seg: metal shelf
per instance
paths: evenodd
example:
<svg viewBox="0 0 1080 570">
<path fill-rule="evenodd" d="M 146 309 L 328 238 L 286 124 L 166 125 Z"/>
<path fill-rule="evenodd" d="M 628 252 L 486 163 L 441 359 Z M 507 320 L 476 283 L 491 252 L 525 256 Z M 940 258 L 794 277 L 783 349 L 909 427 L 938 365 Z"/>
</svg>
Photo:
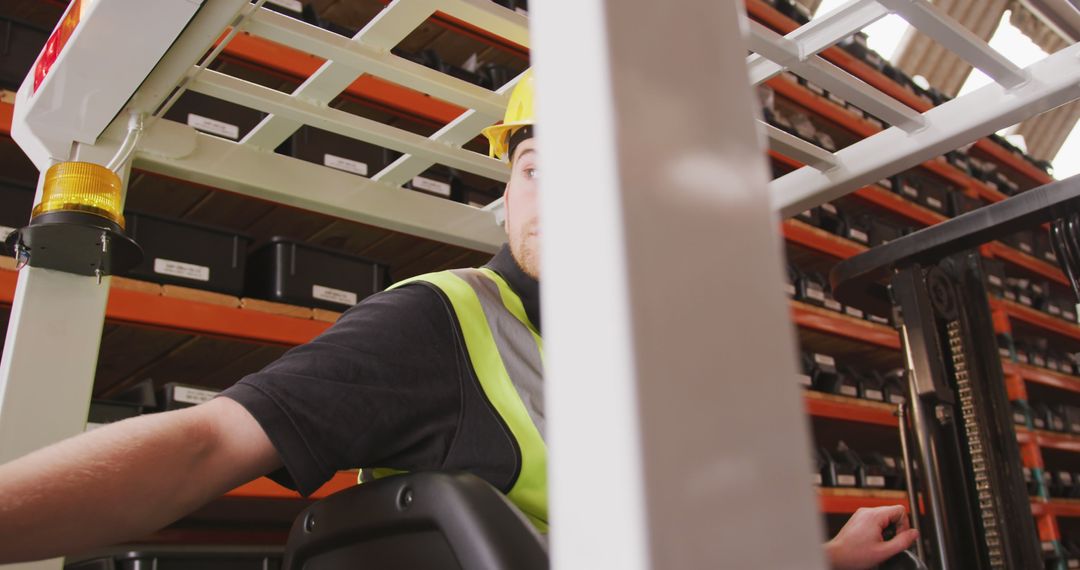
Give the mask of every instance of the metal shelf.
<svg viewBox="0 0 1080 570">
<path fill-rule="evenodd" d="M 1032 382 L 1061 389 L 1080 393 L 1080 377 L 1060 373 L 1032 366 L 1005 360 L 1002 363 L 1004 374 L 1009 375 L 1015 375 L 1026 381 Z"/>
<path fill-rule="evenodd" d="M 790 219 L 783 221 L 782 228 L 783 234 L 785 239 L 792 242 L 840 259 L 844 259 L 868 251 L 867 247 L 797 220 Z"/>
<path fill-rule="evenodd" d="M 1070 286 L 1068 279 L 1058 267 L 1047 262 L 1013 248 L 999 242 L 993 242 L 981 246 L 981 251 L 984 257 L 997 258 L 1015 265 L 1041 276 L 1066 286 Z"/>
<path fill-rule="evenodd" d="M 110 291 L 106 314 L 106 319 L 111 322 L 157 327 L 232 338 L 291 346 L 308 342 L 330 326 L 329 322 L 297 318 L 250 310 L 155 295 L 113 287 Z M 17 275 L 15 271 L 0 269 L 0 304 L 11 304 L 14 298 Z"/>
<path fill-rule="evenodd" d="M 896 406 L 892 405 L 843 396 L 839 396 L 806 390 L 804 396 L 807 411 L 811 416 L 887 426 L 894 428 L 898 426 L 898 420 L 894 413 Z"/>
<path fill-rule="evenodd" d="M 1039 447 L 1076 453 L 1080 453 L 1080 436 L 1059 433 L 1042 430 L 1032 430 L 1030 433 L 1032 438 Z"/>
<path fill-rule="evenodd" d="M 886 348 L 900 350 L 900 341 L 898 333 L 890 327 L 859 319 L 797 301 L 791 300 L 793 320 L 797 326 L 811 329 L 840 336 L 855 341 L 872 344 Z"/>
<path fill-rule="evenodd" d="M 1080 326 L 1066 322 L 1057 318 L 1008 300 L 996 298 L 990 298 L 990 305 L 992 310 L 1013 319 L 1018 320 L 1050 332 L 1076 340 L 1080 340 Z"/>
</svg>

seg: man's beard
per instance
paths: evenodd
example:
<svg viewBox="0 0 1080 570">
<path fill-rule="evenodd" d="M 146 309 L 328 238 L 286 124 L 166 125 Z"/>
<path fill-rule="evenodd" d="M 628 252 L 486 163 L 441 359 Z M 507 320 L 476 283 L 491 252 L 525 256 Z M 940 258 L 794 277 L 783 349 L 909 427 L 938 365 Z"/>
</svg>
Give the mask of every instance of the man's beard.
<svg viewBox="0 0 1080 570">
<path fill-rule="evenodd" d="M 512 254 L 516 263 L 526 274 L 535 279 L 539 280 L 540 274 L 539 234 L 532 234 L 535 229 L 535 224 L 525 232 L 512 239 L 510 245 Z"/>
</svg>

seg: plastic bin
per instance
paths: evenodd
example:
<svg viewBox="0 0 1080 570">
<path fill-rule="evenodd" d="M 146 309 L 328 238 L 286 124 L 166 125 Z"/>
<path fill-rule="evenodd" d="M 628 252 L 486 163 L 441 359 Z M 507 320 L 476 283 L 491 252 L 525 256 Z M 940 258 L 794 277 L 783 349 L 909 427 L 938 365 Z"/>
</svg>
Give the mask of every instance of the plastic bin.
<svg viewBox="0 0 1080 570">
<path fill-rule="evenodd" d="M 247 282 L 247 295 L 285 303 L 343 311 L 370 295 L 382 290 L 389 284 L 388 266 L 356 256 L 291 240 L 279 236 L 273 238 L 249 257 L 249 274 Z"/>
<path fill-rule="evenodd" d="M 191 91 L 186 91 L 165 114 L 165 118 L 189 125 L 200 131 L 234 141 L 239 141 L 259 123 L 265 115 L 260 111 Z"/>
<path fill-rule="evenodd" d="M 218 546 L 172 546 L 158 550 L 151 549 L 124 551 L 71 560 L 64 566 L 66 570 L 280 570 L 283 556 L 283 548 L 267 547 Z"/>
<path fill-rule="evenodd" d="M 243 293 L 245 262 L 245 253 L 251 241 L 249 237 L 229 230 L 137 213 L 127 213 L 127 233 L 143 248 L 144 256 L 142 263 L 122 275 L 139 279 L 188 286 L 238 296 Z"/>
<path fill-rule="evenodd" d="M 306 126 L 299 129 L 290 140 L 291 156 L 305 161 L 323 165 L 353 174 L 368 177 L 372 176 L 385 167 L 389 157 L 383 148 L 341 135 Z"/>
</svg>

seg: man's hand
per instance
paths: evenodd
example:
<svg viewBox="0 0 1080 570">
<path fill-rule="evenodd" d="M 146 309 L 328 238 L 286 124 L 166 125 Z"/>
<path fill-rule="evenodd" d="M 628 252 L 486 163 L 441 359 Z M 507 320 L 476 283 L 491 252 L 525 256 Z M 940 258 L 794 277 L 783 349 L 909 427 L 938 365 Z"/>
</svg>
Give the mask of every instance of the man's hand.
<svg viewBox="0 0 1080 570">
<path fill-rule="evenodd" d="M 881 563 L 911 546 L 918 537 L 918 530 L 910 529 L 904 507 L 900 505 L 896 506 L 858 509 L 835 537 L 825 545 L 825 550 L 833 570 L 867 570 Z M 883 529 L 896 522 L 896 534 L 891 540 L 885 541 L 882 535 Z"/>
</svg>

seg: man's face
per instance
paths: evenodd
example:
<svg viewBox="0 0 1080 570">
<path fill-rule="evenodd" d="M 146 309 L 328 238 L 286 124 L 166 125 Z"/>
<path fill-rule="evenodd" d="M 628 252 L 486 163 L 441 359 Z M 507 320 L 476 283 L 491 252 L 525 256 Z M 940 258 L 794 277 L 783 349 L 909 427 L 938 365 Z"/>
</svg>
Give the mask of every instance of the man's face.
<svg viewBox="0 0 1080 570">
<path fill-rule="evenodd" d="M 537 153 L 535 149 L 535 139 L 528 139 L 517 145 L 511 158 L 512 172 L 505 193 L 505 227 L 513 256 L 524 272 L 538 280 L 540 275 L 540 245 L 539 230 Z"/>
</svg>

